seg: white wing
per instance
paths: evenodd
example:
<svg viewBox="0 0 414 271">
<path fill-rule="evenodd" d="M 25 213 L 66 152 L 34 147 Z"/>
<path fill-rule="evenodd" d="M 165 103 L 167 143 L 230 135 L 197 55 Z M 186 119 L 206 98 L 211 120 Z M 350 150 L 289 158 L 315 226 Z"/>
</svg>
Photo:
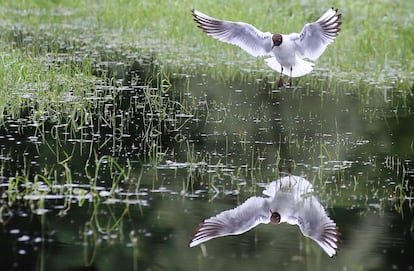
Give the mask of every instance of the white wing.
<svg viewBox="0 0 414 271">
<path fill-rule="evenodd" d="M 241 234 L 253 228 L 259 224 L 264 223 L 266 224 L 270 222 L 271 213 L 269 208 L 266 208 L 268 199 L 259 197 L 251 197 L 238 207 L 230 210 L 224 211 L 213 217 L 206 219 L 196 230 L 189 244 L 190 247 L 192 247 L 209 240 L 218 237 L 230 235 L 236 235 Z"/>
<path fill-rule="evenodd" d="M 302 234 L 314 240 L 330 257 L 334 256 L 337 252 L 340 242 L 340 234 L 334 221 L 328 217 L 324 209 L 317 199 L 313 195 L 305 199 L 303 203 L 303 207 L 300 211 L 298 217 L 298 224 L 301 230 Z"/>
<path fill-rule="evenodd" d="M 272 34 L 268 32 L 264 33 L 249 24 L 241 22 L 235 22 L 220 20 L 214 18 L 193 9 L 192 12 L 194 19 L 197 23 L 199 28 L 209 35 L 221 41 L 236 45 L 238 46 L 250 54 L 254 56 L 272 55 L 271 51 L 273 43 L 272 40 Z"/>
<path fill-rule="evenodd" d="M 303 28 L 299 36 L 295 41 L 297 51 L 299 56 L 303 58 L 308 58 L 312 60 L 316 60 L 324 51 L 329 44 L 334 41 L 338 34 L 340 30 L 340 26 L 341 24 L 340 20 L 341 16 L 337 11 L 337 9 L 330 8 L 315 22 L 306 24 Z"/>
</svg>

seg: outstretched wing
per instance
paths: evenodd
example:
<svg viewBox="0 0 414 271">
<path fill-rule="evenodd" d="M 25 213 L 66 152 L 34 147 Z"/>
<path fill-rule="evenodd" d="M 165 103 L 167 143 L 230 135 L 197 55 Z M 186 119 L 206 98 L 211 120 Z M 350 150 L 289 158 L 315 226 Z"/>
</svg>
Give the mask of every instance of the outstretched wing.
<svg viewBox="0 0 414 271">
<path fill-rule="evenodd" d="M 258 56 L 271 55 L 271 51 L 273 43 L 271 33 L 268 32 L 264 33 L 249 24 L 241 22 L 235 22 L 220 20 L 209 16 L 193 9 L 192 12 L 194 19 L 197 23 L 199 28 L 209 35 L 221 41 L 236 45 L 238 46 L 253 56 Z"/>
<path fill-rule="evenodd" d="M 269 223 L 271 215 L 270 211 L 267 207 L 267 199 L 259 197 L 251 197 L 238 207 L 230 210 L 224 211 L 213 217 L 207 219 L 197 228 L 188 246 L 192 247 L 209 240 L 218 237 L 230 235 L 237 235 L 246 232 L 261 223 Z"/>
<path fill-rule="evenodd" d="M 298 216 L 298 224 L 301 230 L 302 234 L 312 239 L 331 257 L 335 255 L 341 242 L 340 238 L 340 234 L 337 227 L 335 222 L 330 218 L 329 218 L 324 209 L 317 199 L 313 196 L 312 196 L 305 199 L 302 207 Z"/>
<path fill-rule="evenodd" d="M 338 34 L 340 30 L 340 26 L 342 22 L 340 20 L 342 14 L 339 14 L 337 9 L 330 8 L 315 22 L 306 24 L 303 28 L 297 39 L 295 41 L 297 51 L 299 55 L 303 58 L 308 58 L 312 60 L 316 60 L 325 50 L 328 45 L 334 41 Z"/>
</svg>

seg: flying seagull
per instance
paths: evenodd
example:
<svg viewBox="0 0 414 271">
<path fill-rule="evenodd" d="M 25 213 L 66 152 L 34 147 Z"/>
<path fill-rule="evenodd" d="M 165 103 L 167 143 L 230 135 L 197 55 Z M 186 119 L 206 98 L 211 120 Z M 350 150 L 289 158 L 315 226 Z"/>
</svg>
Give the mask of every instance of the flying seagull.
<svg viewBox="0 0 414 271">
<path fill-rule="evenodd" d="M 290 76 L 288 85 L 292 86 L 292 77 L 299 77 L 310 73 L 313 69 L 314 63 L 304 60 L 306 58 L 314 61 L 319 58 L 329 44 L 333 42 L 337 36 L 340 30 L 341 20 L 340 22 L 341 15 L 338 11 L 338 9 L 330 8 L 315 22 L 306 24 L 300 33 L 281 34 L 277 33 L 263 32 L 251 25 L 246 23 L 221 20 L 211 17 L 194 9 L 192 11 L 193 16 L 199 28 L 209 35 L 221 41 L 236 45 L 255 57 L 262 56 L 272 56 L 265 59 L 268 66 L 280 73 L 280 78 L 278 84 L 279 88 L 283 86 L 282 74 Z"/>
<path fill-rule="evenodd" d="M 340 241 L 340 234 L 334 221 L 328 217 L 323 207 L 314 195 L 312 196 L 313 188 L 309 181 L 301 177 L 295 176 L 286 176 L 270 183 L 262 193 L 267 197 L 251 197 L 236 208 L 224 211 L 203 221 L 196 230 L 188 246 L 193 247 L 214 238 L 231 235 L 238 235 L 246 232 L 260 224 L 279 224 L 283 222 L 293 225 L 298 225 L 303 235 L 312 239 L 332 258 L 337 252 Z"/>
</svg>

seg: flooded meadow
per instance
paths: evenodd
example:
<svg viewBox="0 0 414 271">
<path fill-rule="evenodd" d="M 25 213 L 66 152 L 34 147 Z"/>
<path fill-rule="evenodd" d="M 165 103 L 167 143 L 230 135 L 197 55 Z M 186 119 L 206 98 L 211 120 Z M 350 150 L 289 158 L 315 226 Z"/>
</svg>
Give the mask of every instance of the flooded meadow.
<svg viewBox="0 0 414 271">
<path fill-rule="evenodd" d="M 253 270 L 414 270 L 414 234 L 414 86 L 412 66 L 390 59 L 381 71 L 359 70 L 336 72 L 331 70 L 337 51 L 331 52 L 311 74 L 295 80 L 292 87 L 277 87 L 278 74 L 236 51 L 205 52 L 205 43 L 176 46 L 178 41 L 168 50 L 145 33 L 132 41 L 116 40 L 116 31 L 104 33 L 83 21 L 80 10 L 39 9 L 29 12 L 9 7 L 2 14 L 0 70 L 2 86 L 0 134 L 0 270 Z M 196 228 L 205 219 L 237 206 L 252 196 L 261 196 L 267 184 L 289 175 L 303 176 L 313 185 L 313 193 L 337 226 L 341 236 L 340 250 L 332 259 L 314 241 L 303 236 L 298 226 L 263 224 L 241 235 L 217 238 L 190 249 L 189 243 Z M 67 18 L 47 31 L 48 21 L 34 29 L 29 20 L 49 16 Z M 22 23 L 13 23 L 12 16 L 22 16 Z M 188 7 L 188 18 L 191 26 L 191 13 Z"/>
</svg>

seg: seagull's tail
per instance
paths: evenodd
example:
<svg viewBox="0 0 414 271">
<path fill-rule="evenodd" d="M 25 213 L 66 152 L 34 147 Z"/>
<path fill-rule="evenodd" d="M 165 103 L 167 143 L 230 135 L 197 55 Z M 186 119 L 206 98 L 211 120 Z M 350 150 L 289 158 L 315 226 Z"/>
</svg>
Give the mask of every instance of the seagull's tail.
<svg viewBox="0 0 414 271">
<path fill-rule="evenodd" d="M 299 58 L 296 58 L 296 62 L 292 67 L 292 74 L 290 74 L 290 67 L 283 67 L 283 74 L 294 77 L 299 77 L 305 75 L 309 73 L 313 70 L 314 64 L 314 63 L 309 62 Z M 271 57 L 266 59 L 265 60 L 267 64 L 267 65 L 278 72 L 281 72 L 281 64 L 277 61 L 275 57 Z"/>
</svg>

